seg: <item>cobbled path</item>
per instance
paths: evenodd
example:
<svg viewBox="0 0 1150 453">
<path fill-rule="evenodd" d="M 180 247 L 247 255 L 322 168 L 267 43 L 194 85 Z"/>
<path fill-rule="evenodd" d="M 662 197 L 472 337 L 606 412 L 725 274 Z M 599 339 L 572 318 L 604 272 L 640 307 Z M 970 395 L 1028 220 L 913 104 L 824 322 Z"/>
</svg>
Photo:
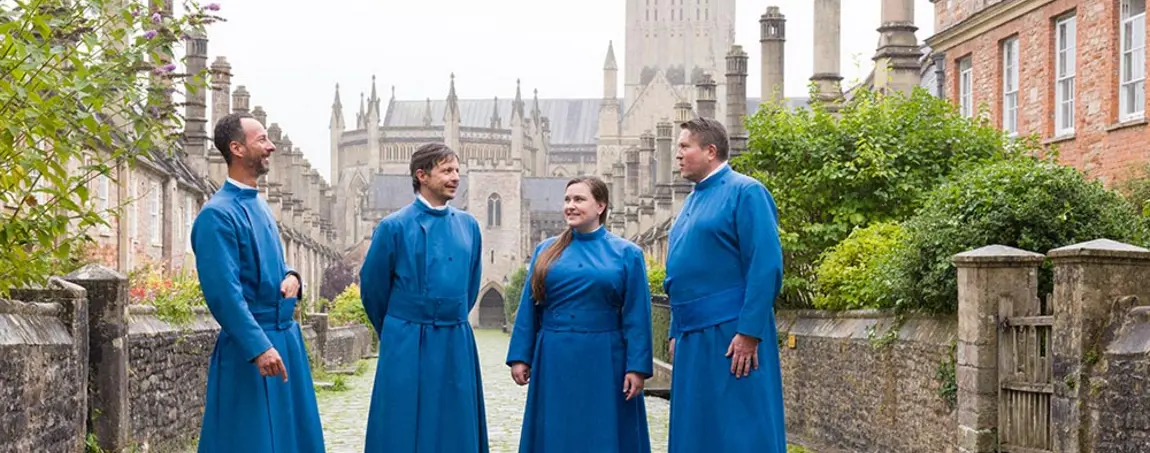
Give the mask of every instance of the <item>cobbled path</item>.
<svg viewBox="0 0 1150 453">
<path fill-rule="evenodd" d="M 491 453 L 517 453 L 527 386 L 519 387 L 511 380 L 508 367 L 504 364 L 509 338 L 506 334 L 496 330 L 476 330 L 476 336 L 484 388 Z M 351 376 L 345 381 L 349 389 L 341 392 L 320 392 L 318 398 L 327 449 L 331 453 L 362 453 L 372 384 L 374 378 L 375 366 L 374 361 L 366 373 L 359 376 Z M 669 403 L 663 399 L 648 397 L 646 401 L 653 453 L 666 452 L 669 417 Z"/>
</svg>

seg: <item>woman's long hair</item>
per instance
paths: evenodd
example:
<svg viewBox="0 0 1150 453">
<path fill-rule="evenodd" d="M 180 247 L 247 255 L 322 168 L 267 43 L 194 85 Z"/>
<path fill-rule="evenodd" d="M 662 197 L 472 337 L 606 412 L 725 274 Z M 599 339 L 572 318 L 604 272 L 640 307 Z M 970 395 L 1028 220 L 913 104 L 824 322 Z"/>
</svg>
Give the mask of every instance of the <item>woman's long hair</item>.
<svg viewBox="0 0 1150 453">
<path fill-rule="evenodd" d="M 539 254 L 536 259 L 531 282 L 532 295 L 537 305 L 545 299 L 545 279 L 552 264 L 570 244 L 573 238 L 573 229 L 569 227 L 549 246 Z M 589 187 L 592 196 L 596 202 L 603 203 L 605 207 L 598 217 L 600 225 L 605 225 L 609 207 L 609 190 L 607 184 L 598 177 L 591 175 L 583 175 L 570 179 L 566 187 L 579 183 L 584 183 Z"/>
</svg>

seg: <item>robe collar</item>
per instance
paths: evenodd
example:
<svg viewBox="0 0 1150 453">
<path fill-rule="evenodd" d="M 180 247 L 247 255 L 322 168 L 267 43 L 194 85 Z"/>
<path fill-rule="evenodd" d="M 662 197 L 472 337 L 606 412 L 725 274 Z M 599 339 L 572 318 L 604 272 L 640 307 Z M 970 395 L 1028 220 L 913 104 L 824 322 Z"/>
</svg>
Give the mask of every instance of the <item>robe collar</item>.
<svg viewBox="0 0 1150 453">
<path fill-rule="evenodd" d="M 445 216 L 449 211 L 448 207 L 449 206 L 445 205 L 439 208 L 433 207 L 421 196 L 417 196 L 414 204 L 423 212 L 436 216 Z"/>
<path fill-rule="evenodd" d="M 574 229 L 570 229 L 573 235 L 573 239 L 578 240 L 591 240 L 598 239 L 604 237 L 607 231 L 601 224 L 597 229 L 591 232 L 587 233 L 582 233 Z"/>
<path fill-rule="evenodd" d="M 716 184 L 721 184 L 723 180 L 732 170 L 728 164 L 725 162 L 713 172 L 695 185 L 694 190 L 698 191 L 700 190 L 704 190 Z"/>
<path fill-rule="evenodd" d="M 228 178 L 220 190 L 225 191 L 225 192 L 238 198 L 252 198 L 258 195 L 258 190 Z"/>
</svg>

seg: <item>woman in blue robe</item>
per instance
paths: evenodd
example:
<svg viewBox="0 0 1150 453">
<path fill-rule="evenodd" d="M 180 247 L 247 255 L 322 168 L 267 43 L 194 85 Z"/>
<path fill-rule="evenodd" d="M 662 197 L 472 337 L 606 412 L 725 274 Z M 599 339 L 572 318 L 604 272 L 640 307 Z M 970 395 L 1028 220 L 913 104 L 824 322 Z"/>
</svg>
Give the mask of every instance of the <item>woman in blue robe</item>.
<svg viewBox="0 0 1150 453">
<path fill-rule="evenodd" d="M 595 176 L 580 176 L 568 182 L 565 198 L 565 216 L 570 228 L 557 238 L 549 238 L 537 246 L 532 257 L 509 346 L 506 363 L 512 368 L 512 377 L 520 386 L 530 382 L 519 449 L 520 453 L 645 453 L 651 450 L 642 389 L 645 380 L 653 375 L 650 298 L 644 255 L 636 245 L 606 231 L 603 225 L 606 219 L 609 195 L 606 184 Z"/>
</svg>

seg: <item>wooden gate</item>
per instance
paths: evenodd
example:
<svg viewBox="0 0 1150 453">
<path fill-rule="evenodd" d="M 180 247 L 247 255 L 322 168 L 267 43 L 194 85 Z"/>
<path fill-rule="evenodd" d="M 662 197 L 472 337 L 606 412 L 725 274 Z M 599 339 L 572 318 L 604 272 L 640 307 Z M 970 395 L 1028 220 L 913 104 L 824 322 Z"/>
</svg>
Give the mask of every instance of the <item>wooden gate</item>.
<svg viewBox="0 0 1150 453">
<path fill-rule="evenodd" d="M 1048 295 L 1043 301 L 1036 296 L 1029 301 L 1016 301 L 1006 297 L 999 302 L 1000 317 L 1003 321 L 999 333 L 999 450 L 1004 453 L 1052 453 L 1050 413 L 1053 387 L 1051 381 L 1052 369 L 1051 336 L 1053 321 L 1052 298 Z"/>
</svg>

